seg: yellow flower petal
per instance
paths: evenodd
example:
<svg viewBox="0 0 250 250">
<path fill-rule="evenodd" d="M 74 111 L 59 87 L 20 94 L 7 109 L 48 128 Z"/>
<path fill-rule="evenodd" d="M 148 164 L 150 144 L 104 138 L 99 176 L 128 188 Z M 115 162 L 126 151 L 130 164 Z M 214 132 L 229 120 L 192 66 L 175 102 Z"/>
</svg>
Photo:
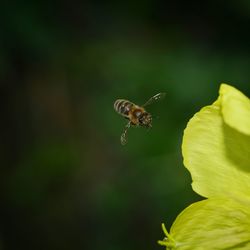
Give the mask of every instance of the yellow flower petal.
<svg viewBox="0 0 250 250">
<path fill-rule="evenodd" d="M 228 125 L 242 133 L 243 133 L 250 136 L 250 100 L 242 93 L 238 90 L 233 87 L 226 84 L 222 84 L 219 91 L 221 98 L 221 102 L 222 112 L 224 120 Z"/>
<path fill-rule="evenodd" d="M 178 249 L 178 250 L 235 249 L 247 250 L 250 249 L 250 101 L 241 92 L 226 84 L 222 84 L 220 90 L 219 98 L 211 105 L 204 108 L 193 117 L 189 122 L 184 132 L 182 148 L 184 160 L 184 164 L 191 173 L 193 181 L 192 185 L 194 190 L 208 199 L 193 204 L 187 208 L 179 215 L 168 233 L 163 224 L 163 230 L 166 237 L 157 243 L 166 247 L 167 250 Z"/>
<path fill-rule="evenodd" d="M 175 243 L 173 247 L 164 245 L 169 249 L 190 250 L 240 249 L 243 250 L 250 250 L 250 212 L 245 205 L 232 200 L 221 198 L 209 199 L 198 202 L 191 205 L 180 214 L 175 221 L 170 230 L 170 236 Z M 159 242 L 162 245 L 169 240 L 165 236 L 164 240 Z"/>
<path fill-rule="evenodd" d="M 190 120 L 184 133 L 182 149 L 184 160 L 184 164 L 191 173 L 193 181 L 192 185 L 194 190 L 201 195 L 205 197 L 217 196 L 224 195 L 237 197 L 242 196 L 250 198 L 250 136 L 243 134 L 226 124 L 222 115 L 221 108 L 228 100 L 222 100 L 224 94 L 222 94 L 222 98 L 220 98 L 213 104 L 202 109 Z M 225 93 L 225 84 L 221 91 Z"/>
</svg>

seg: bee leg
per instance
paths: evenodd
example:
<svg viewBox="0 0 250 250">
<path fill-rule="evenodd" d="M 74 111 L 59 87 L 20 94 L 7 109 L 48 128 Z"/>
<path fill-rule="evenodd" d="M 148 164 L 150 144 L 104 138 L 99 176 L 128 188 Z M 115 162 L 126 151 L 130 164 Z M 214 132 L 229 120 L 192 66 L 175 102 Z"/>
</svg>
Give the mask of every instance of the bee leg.
<svg viewBox="0 0 250 250">
<path fill-rule="evenodd" d="M 152 128 L 152 124 L 151 124 L 147 127 L 147 131 L 148 131 Z"/>
<path fill-rule="evenodd" d="M 121 144 L 124 145 L 127 143 L 127 138 L 126 140 L 127 134 L 127 132 L 131 125 L 131 121 L 130 123 L 129 121 L 125 127 L 124 131 L 121 136 Z"/>
</svg>

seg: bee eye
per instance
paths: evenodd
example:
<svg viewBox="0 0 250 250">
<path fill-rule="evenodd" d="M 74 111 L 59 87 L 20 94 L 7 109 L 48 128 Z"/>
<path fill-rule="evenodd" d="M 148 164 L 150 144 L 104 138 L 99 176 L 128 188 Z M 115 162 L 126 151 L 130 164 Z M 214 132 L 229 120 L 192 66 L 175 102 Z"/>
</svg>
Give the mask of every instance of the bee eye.
<svg viewBox="0 0 250 250">
<path fill-rule="evenodd" d="M 142 125 L 145 121 L 145 116 L 141 115 L 139 118 L 139 121 Z"/>
<path fill-rule="evenodd" d="M 139 118 L 141 116 L 142 112 L 141 111 L 137 111 L 135 115 L 137 115 L 135 116 Z"/>
</svg>

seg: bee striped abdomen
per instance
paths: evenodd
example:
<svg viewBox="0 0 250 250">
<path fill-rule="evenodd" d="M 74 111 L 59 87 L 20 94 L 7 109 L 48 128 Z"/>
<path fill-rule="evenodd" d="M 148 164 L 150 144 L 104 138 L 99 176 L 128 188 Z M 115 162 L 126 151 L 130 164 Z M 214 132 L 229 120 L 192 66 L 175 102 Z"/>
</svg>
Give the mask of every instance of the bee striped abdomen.
<svg viewBox="0 0 250 250">
<path fill-rule="evenodd" d="M 134 104 L 129 101 L 123 99 L 119 99 L 117 100 L 116 100 L 114 104 L 114 108 L 116 111 L 117 112 L 123 116 L 127 117 L 128 116 L 131 109 Z"/>
</svg>

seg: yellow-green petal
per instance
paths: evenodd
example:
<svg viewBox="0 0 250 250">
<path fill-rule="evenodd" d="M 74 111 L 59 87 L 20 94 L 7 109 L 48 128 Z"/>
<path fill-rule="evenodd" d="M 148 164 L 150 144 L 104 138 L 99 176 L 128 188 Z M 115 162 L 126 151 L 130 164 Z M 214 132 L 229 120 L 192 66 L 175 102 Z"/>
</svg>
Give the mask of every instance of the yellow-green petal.
<svg viewBox="0 0 250 250">
<path fill-rule="evenodd" d="M 233 87 L 226 84 L 222 84 L 219 91 L 221 98 L 221 102 L 222 112 L 224 120 L 228 125 L 242 133 L 243 133 L 250 136 L 250 101 L 248 97 L 247 97 L 242 93 L 238 90 Z"/>
<path fill-rule="evenodd" d="M 191 250 L 200 250 L 233 249 L 250 250 L 250 211 L 247 206 L 236 201 L 222 198 L 211 198 L 193 204 L 184 210 L 176 219 L 170 230 L 170 234 L 175 242 L 175 247 L 166 249 Z M 160 241 L 160 243 L 164 243 L 164 241 Z"/>
<path fill-rule="evenodd" d="M 250 136 L 244 134 L 233 128 L 225 123 L 222 113 L 221 108 L 227 101 L 222 101 L 220 97 L 215 103 L 202 109 L 190 120 L 184 132 L 182 148 L 182 151 L 184 159 L 184 164 L 191 174 L 193 182 L 192 187 L 196 192 L 205 197 L 219 196 L 224 195 L 234 197 L 248 197 L 250 200 Z"/>
</svg>

